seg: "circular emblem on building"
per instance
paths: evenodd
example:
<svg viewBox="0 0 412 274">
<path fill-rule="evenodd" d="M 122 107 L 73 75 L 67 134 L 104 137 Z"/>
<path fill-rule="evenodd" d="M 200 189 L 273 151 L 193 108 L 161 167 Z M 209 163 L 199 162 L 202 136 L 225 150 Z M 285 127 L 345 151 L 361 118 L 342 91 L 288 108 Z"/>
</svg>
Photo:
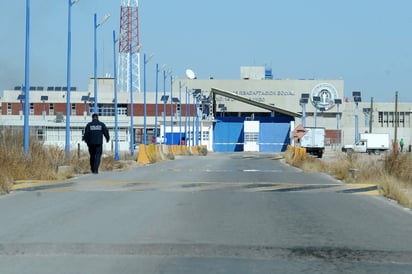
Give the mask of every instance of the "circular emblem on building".
<svg viewBox="0 0 412 274">
<path fill-rule="evenodd" d="M 326 83 L 320 83 L 315 86 L 312 90 L 310 99 L 314 107 L 315 107 L 319 110 L 323 110 L 325 111 L 330 109 L 334 107 L 335 104 L 334 101 L 337 97 L 338 99 L 338 94 L 336 89 L 332 84 Z"/>
</svg>

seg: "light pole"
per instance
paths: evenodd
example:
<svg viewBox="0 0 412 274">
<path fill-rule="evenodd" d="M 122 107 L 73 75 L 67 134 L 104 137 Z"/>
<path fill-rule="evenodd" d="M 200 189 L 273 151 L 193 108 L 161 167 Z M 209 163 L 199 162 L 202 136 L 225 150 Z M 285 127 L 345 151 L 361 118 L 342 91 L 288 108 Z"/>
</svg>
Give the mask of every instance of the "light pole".
<svg viewBox="0 0 412 274">
<path fill-rule="evenodd" d="M 130 152 L 133 157 L 134 154 L 134 108 L 133 95 L 133 91 L 132 62 L 132 52 L 133 46 L 132 48 L 132 43 L 130 43 L 129 62 L 129 69 L 130 73 L 129 77 L 130 91 L 130 144 Z"/>
<path fill-rule="evenodd" d="M 172 141 L 172 145 L 174 141 L 173 133 L 174 134 L 173 128 L 174 126 L 173 117 L 175 114 L 174 108 L 175 104 L 176 104 L 180 103 L 179 98 L 175 97 L 172 97 L 171 100 L 171 129 Z"/>
<path fill-rule="evenodd" d="M 189 114 L 188 116 L 189 120 L 188 121 L 189 133 L 191 146 L 194 146 L 194 129 L 193 125 L 191 125 L 191 95 L 189 92 L 188 97 L 188 105 L 189 109 L 188 114 Z"/>
<path fill-rule="evenodd" d="M 355 104 L 355 143 L 358 143 L 359 139 L 359 135 L 358 114 L 358 105 L 360 101 L 361 103 L 361 92 L 359 91 L 353 91 L 352 93 Z"/>
<path fill-rule="evenodd" d="M 162 139 L 163 137 L 162 143 L 166 143 L 166 108 L 166 104 L 168 96 L 167 98 L 166 95 L 166 79 L 167 77 L 166 72 L 167 71 L 163 70 L 163 101 L 164 105 L 163 110 L 163 119 L 164 127 L 163 134 Z"/>
<path fill-rule="evenodd" d="M 199 144 L 199 132 L 200 134 L 199 125 L 199 102 L 198 98 L 195 98 L 196 115 L 196 134 L 195 139 L 196 137 L 196 146 L 200 145 Z"/>
<path fill-rule="evenodd" d="M 305 127 L 306 125 L 306 105 L 308 102 L 309 98 L 309 94 L 307 93 L 302 93 L 301 96 L 300 103 L 302 107 L 302 126 Z"/>
<path fill-rule="evenodd" d="M 143 77 L 144 85 L 144 137 L 143 144 L 146 145 L 147 136 L 146 129 L 147 108 L 146 97 L 146 64 L 153 58 L 153 54 L 146 58 L 146 54 L 144 54 L 144 79 Z"/>
<path fill-rule="evenodd" d="M 164 131 L 163 134 L 164 134 L 163 138 L 163 142 L 166 143 L 166 105 L 168 98 L 168 96 L 166 96 L 166 80 L 168 76 L 172 73 L 171 70 L 168 70 L 167 74 L 165 70 L 163 70 L 163 95 L 162 99 L 164 103 L 163 114 L 164 127 Z"/>
<path fill-rule="evenodd" d="M 157 144 L 158 138 L 157 139 L 158 131 L 158 93 L 159 89 L 158 82 L 158 78 L 160 70 L 162 70 L 166 67 L 165 63 L 159 70 L 159 66 L 160 65 L 156 64 L 156 79 L 155 104 L 155 129 L 154 133 L 155 137 L 155 144 Z"/>
<path fill-rule="evenodd" d="M 198 106 L 198 96 L 200 95 L 201 91 L 200 89 L 195 89 L 193 93 L 193 95 L 195 106 L 195 115 L 196 113 L 195 120 L 196 118 L 195 123 L 196 123 L 195 128 L 195 139 L 194 143 L 197 147 L 198 144 L 199 136 L 199 123 Z"/>
<path fill-rule="evenodd" d="M 317 114 L 318 104 L 320 101 L 320 96 L 313 96 L 312 98 L 315 109 L 314 118 L 314 125 L 316 129 L 317 126 Z"/>
<path fill-rule="evenodd" d="M 48 96 L 44 96 L 46 95 L 42 96 L 41 95 L 41 100 L 43 103 L 43 110 L 42 112 L 43 120 L 45 120 L 46 113 L 45 102 L 48 101 Z"/>
<path fill-rule="evenodd" d="M 70 100 L 71 94 L 71 7 L 76 3 L 80 1 L 81 0 L 68 0 L 68 35 L 67 58 L 67 83 L 66 106 L 66 128 L 65 147 L 65 151 L 66 161 L 68 161 L 70 156 L 70 122 L 71 112 L 70 114 L 71 108 L 71 98 Z"/>
<path fill-rule="evenodd" d="M 116 42 L 117 42 L 116 38 L 116 34 L 114 30 L 113 31 L 113 53 L 114 61 L 113 65 L 114 75 L 114 101 L 115 121 L 115 160 L 117 161 L 119 160 L 118 141 L 118 105 L 117 82 L 117 78 L 116 49 Z"/>
<path fill-rule="evenodd" d="M 170 112 L 171 130 L 171 143 L 169 144 L 173 145 L 174 140 L 173 131 L 173 126 L 174 128 L 173 121 L 173 106 L 175 98 L 173 98 L 173 77 L 174 76 L 170 75 L 170 99 L 171 97 L 170 106 Z"/>
<path fill-rule="evenodd" d="M 87 112 L 86 105 L 86 104 L 90 99 L 88 95 L 84 96 L 81 97 L 81 101 L 83 101 L 84 105 L 84 112 L 83 110 L 84 119 L 86 119 Z"/>
<path fill-rule="evenodd" d="M 98 104 L 97 85 L 97 28 L 103 25 L 110 17 L 110 15 L 109 14 L 104 16 L 104 17 L 100 23 L 97 23 L 97 15 L 98 14 L 94 13 L 94 113 L 98 114 Z"/>
<path fill-rule="evenodd" d="M 181 93 L 182 87 L 182 83 L 183 82 L 179 81 L 179 112 L 175 111 L 178 113 L 179 117 L 179 140 L 181 146 L 182 144 L 182 123 L 181 106 L 182 102 Z"/>
<path fill-rule="evenodd" d="M 336 139 L 336 149 L 340 143 L 340 139 L 339 128 L 340 128 L 339 124 L 340 118 L 339 105 L 342 104 L 342 99 L 335 99 L 334 102 L 337 106 L 337 115 L 336 113 L 337 122 Z"/>
<path fill-rule="evenodd" d="M 30 45 L 30 0 L 26 0 L 26 29 L 25 52 L 25 91 L 24 106 L 25 104 L 24 111 L 24 152 L 25 158 L 27 161 L 29 154 L 28 156 L 29 150 L 29 97 L 29 93 L 30 59 L 29 53 Z"/>
<path fill-rule="evenodd" d="M 186 145 L 189 146 L 190 146 L 190 138 L 187 138 L 191 135 L 187 133 L 190 131 L 190 114 L 188 100 L 189 102 L 189 90 L 187 86 L 186 89 L 186 98 L 185 103 L 186 101 L 185 118 L 185 135 Z"/>
</svg>

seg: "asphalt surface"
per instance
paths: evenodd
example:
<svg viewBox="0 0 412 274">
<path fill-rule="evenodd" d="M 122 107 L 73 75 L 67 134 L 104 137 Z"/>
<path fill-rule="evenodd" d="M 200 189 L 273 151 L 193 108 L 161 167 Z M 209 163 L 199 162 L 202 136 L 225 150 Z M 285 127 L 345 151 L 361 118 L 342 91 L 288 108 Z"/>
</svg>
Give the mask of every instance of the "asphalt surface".
<svg viewBox="0 0 412 274">
<path fill-rule="evenodd" d="M 306 173 L 283 163 L 271 154 L 239 153 L 224 154 L 214 153 L 207 156 L 188 156 L 151 165 L 139 166 L 123 172 L 102 172 L 97 175 L 87 174 L 62 182 L 18 182 L 12 193 L 0 198 L 0 273 L 410 273 L 412 269 L 412 217 L 411 212 L 379 196 L 375 185 L 346 185 L 325 174 Z"/>
</svg>

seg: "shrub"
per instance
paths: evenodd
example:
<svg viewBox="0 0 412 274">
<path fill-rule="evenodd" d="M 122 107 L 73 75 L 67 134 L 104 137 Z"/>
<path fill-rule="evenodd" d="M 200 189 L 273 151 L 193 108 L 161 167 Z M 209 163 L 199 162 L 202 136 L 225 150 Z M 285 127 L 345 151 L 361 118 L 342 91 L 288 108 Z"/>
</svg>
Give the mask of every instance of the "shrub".
<svg viewBox="0 0 412 274">
<path fill-rule="evenodd" d="M 167 153 L 166 156 L 166 158 L 170 160 L 174 160 L 175 158 L 174 154 L 172 153 Z"/>
<path fill-rule="evenodd" d="M 295 150 L 289 147 L 285 153 L 285 159 L 289 164 L 302 169 L 306 172 L 320 172 L 329 173 L 337 179 L 341 180 L 347 183 L 376 183 L 384 196 L 395 200 L 400 204 L 407 207 L 412 207 L 412 175 L 410 172 L 412 165 L 412 159 L 410 154 L 390 153 L 383 156 L 370 155 L 355 153 L 347 154 L 337 153 L 334 158 L 320 159 L 316 159 L 312 157 L 300 158 L 297 160 L 294 154 Z M 351 169 L 356 169 L 358 174 L 353 178 L 349 171 Z"/>
<path fill-rule="evenodd" d="M 207 147 L 205 146 L 200 146 L 199 145 L 198 150 L 199 155 L 204 156 L 206 156 L 208 152 Z"/>
<path fill-rule="evenodd" d="M 58 166 L 67 165 L 71 166 L 74 173 L 79 174 L 90 172 L 89 159 L 89 155 L 87 152 L 75 153 L 71 153 L 67 162 L 65 152 L 62 148 L 55 146 L 46 146 L 41 142 L 36 140 L 34 137 L 30 138 L 29 147 L 28 158 L 25 157 L 23 147 L 23 134 L 21 130 L 13 131 L 8 128 L 0 128 L 0 193 L 8 193 L 14 181 L 19 180 L 42 180 L 65 179 L 73 176 L 73 174 L 58 174 Z M 104 155 L 102 159 L 100 167 L 101 171 L 108 170 L 119 169 L 125 166 L 122 162 L 115 161 L 113 156 Z"/>
</svg>

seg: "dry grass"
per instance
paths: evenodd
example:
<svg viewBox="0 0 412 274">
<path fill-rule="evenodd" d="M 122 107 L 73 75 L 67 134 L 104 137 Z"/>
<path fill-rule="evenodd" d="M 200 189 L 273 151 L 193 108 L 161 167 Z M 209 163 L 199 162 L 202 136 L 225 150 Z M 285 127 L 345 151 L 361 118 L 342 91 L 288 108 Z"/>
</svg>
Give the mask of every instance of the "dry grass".
<svg viewBox="0 0 412 274">
<path fill-rule="evenodd" d="M 49 180 L 70 178 L 76 174 L 90 173 L 89 158 L 88 153 L 82 153 L 79 155 L 76 153 L 72 153 L 69 160 L 66 163 L 65 152 L 62 148 L 50 146 L 44 146 L 43 143 L 37 141 L 33 138 L 30 138 L 28 159 L 25 158 L 23 144 L 23 134 L 20 132 L 15 132 L 6 128 L 0 128 L 0 193 L 8 193 L 14 181 L 19 180 Z M 128 166 L 127 162 L 121 161 L 116 162 L 112 156 L 104 156 L 101 163 L 100 170 L 105 171 L 105 170 L 122 169 Z M 73 173 L 58 174 L 58 168 L 64 165 L 71 166 Z"/>
<path fill-rule="evenodd" d="M 300 168 L 306 172 L 320 172 L 327 173 L 333 176 L 337 179 L 349 183 L 376 183 L 384 196 L 397 201 L 401 205 L 412 208 L 412 176 L 411 172 L 412 164 L 412 158 L 410 154 L 390 153 L 378 156 L 377 155 L 355 154 L 337 153 L 335 157 L 320 159 L 309 157 L 305 159 L 293 159 L 290 151 L 285 152 L 285 160 L 292 165 Z M 352 176 L 351 170 L 356 171 L 356 176 Z"/>
</svg>

